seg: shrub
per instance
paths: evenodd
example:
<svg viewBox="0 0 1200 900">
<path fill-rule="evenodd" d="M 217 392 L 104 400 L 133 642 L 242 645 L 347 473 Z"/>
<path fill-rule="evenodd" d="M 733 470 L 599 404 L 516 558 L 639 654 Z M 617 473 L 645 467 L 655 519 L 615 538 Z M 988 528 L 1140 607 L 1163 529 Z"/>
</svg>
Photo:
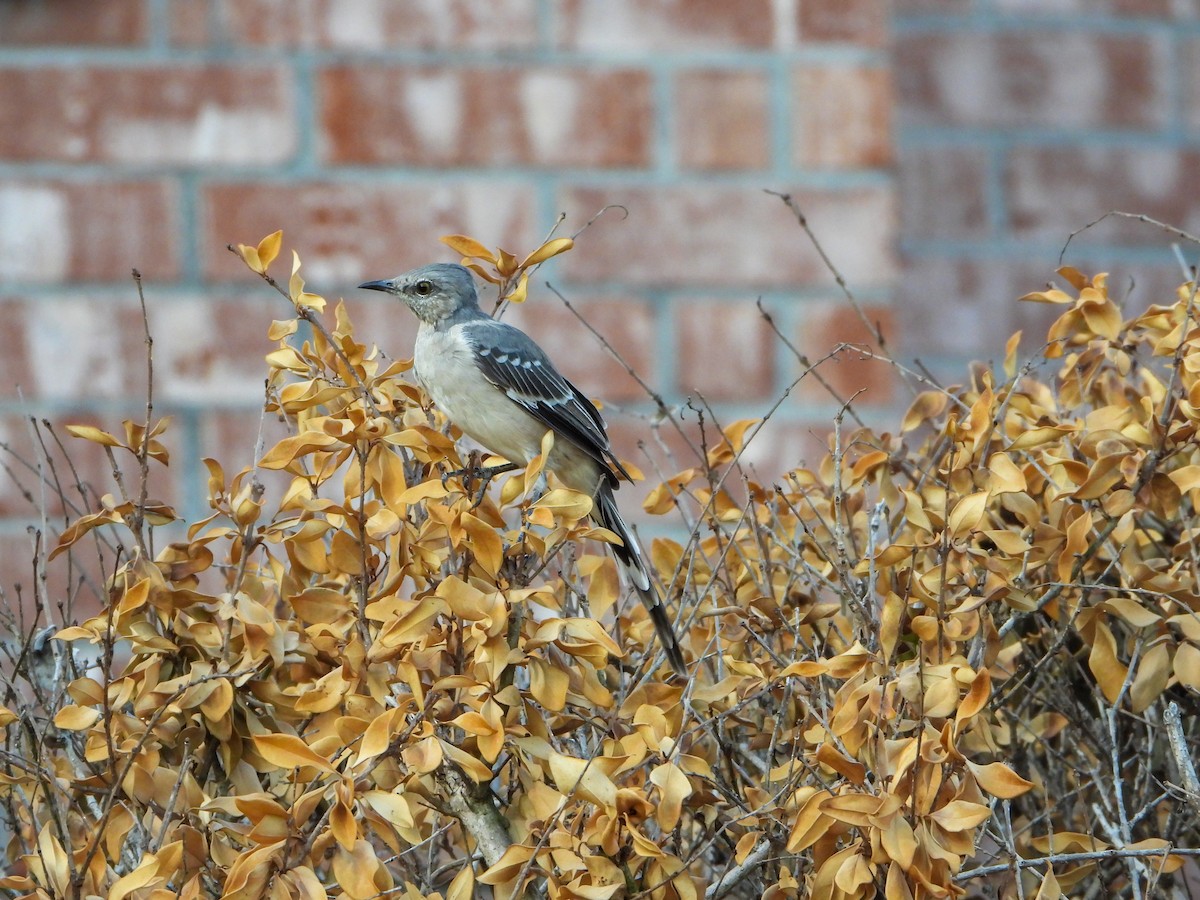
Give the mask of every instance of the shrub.
<svg viewBox="0 0 1200 900">
<path fill-rule="evenodd" d="M 122 437 L 90 426 L 73 429 L 118 462 L 118 493 L 62 531 L 48 564 L 77 566 L 88 543 L 117 548 L 101 613 L 47 637 L 36 630 L 53 612 L 52 597 L 15 625 L 6 680 L 0 795 L 11 835 L 6 892 L 27 897 L 471 897 L 701 897 L 926 898 L 974 893 L 1055 897 L 1086 881 L 1139 897 L 1172 876 L 1196 845 L 1198 788 L 1189 769 L 1200 676 L 1199 562 L 1200 370 L 1194 284 L 1126 322 L 1101 277 L 1060 269 L 1066 286 L 1024 298 L 1063 306 L 1044 344 L 1024 362 L 1014 335 L 1000 369 L 976 366 L 960 386 L 945 388 L 896 366 L 920 391 L 894 433 L 858 426 L 847 402 L 820 465 L 761 482 L 741 462 L 762 421 L 732 423 L 706 435 L 646 499 L 649 513 L 680 515 L 688 536 L 653 540 L 652 558 L 694 665 L 690 680 L 671 679 L 640 603 L 625 603 L 603 533 L 588 524 L 589 499 L 556 486 L 537 496 L 540 457 L 479 498 L 450 428 L 403 373 L 359 339 L 343 304 L 327 322 L 321 297 L 305 292 L 297 258 L 286 288 L 267 274 L 280 246 L 275 234 L 242 256 L 293 303 L 295 318 L 270 325 L 269 405 L 291 428 L 252 468 L 231 475 L 207 459 L 209 518 L 188 524 L 147 496 L 148 469 L 167 462 L 162 422 L 126 423 Z M 554 242 L 521 262 L 457 237 L 455 245 L 511 299 L 523 299 L 529 270 L 570 243 Z M 283 473 L 279 492 L 265 490 L 265 471 Z"/>
</svg>

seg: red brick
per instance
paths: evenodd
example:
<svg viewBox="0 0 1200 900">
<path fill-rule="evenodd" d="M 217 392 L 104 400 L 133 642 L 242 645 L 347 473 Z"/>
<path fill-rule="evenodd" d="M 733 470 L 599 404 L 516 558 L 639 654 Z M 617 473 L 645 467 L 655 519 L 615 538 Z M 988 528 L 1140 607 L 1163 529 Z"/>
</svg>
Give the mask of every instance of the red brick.
<svg viewBox="0 0 1200 900">
<path fill-rule="evenodd" d="M 325 138 L 324 157 L 332 163 L 374 163 L 443 166 L 517 165 L 603 167 L 644 165 L 649 161 L 652 114 L 649 75 L 631 70 L 573 70 L 564 68 L 418 69 L 390 66 L 335 67 L 320 73 L 321 120 Z"/>
<path fill-rule="evenodd" d="M 284 299 L 265 292 L 260 296 L 231 299 L 210 295 L 165 296 L 159 291 L 152 291 L 148 298 L 148 316 L 154 341 L 155 367 L 155 394 L 164 402 L 196 405 L 223 404 L 261 406 L 264 396 L 264 382 L 268 374 L 264 357 L 278 346 L 266 337 L 271 320 L 289 317 L 290 305 Z"/>
<path fill-rule="evenodd" d="M 0 5 L 0 46 L 65 45 L 130 45 L 140 43 L 145 39 L 147 22 L 146 0 L 107 0 L 103 3 L 92 0 L 57 0 L 51 3 L 44 0 L 10 0 Z"/>
<path fill-rule="evenodd" d="M 900 233 L 904 239 L 958 239 L 987 236 L 990 232 L 987 204 L 987 186 L 989 178 L 988 152 L 978 147 L 949 144 L 918 146 L 901 144 L 897 168 L 901 216 Z"/>
<path fill-rule="evenodd" d="M 793 142 L 795 163 L 801 167 L 851 169 L 884 167 L 892 162 L 891 114 L 893 106 L 892 84 L 889 70 L 879 68 L 825 65 L 800 66 L 793 75 L 793 93 L 795 105 Z"/>
<path fill-rule="evenodd" d="M 1193 39 L 1182 45 L 1181 51 L 1180 80 L 1182 87 L 1184 109 L 1183 118 L 1187 128 L 1194 134 L 1200 133 L 1200 39 Z"/>
<path fill-rule="evenodd" d="M 531 289 L 530 300 L 505 312 L 505 319 L 523 329 L 544 347 L 562 373 L 586 394 L 596 400 L 615 403 L 649 401 L 647 393 L 593 333 L 547 289 Z M 625 363 L 649 383 L 653 381 L 656 343 L 654 313 L 648 303 L 628 298 L 604 297 L 578 297 L 573 292 L 565 294 L 574 308 L 621 356 Z"/>
<path fill-rule="evenodd" d="M 768 80 L 763 72 L 720 69 L 684 71 L 678 75 L 675 86 L 675 142 L 682 168 L 702 170 L 761 169 L 770 164 L 770 148 Z"/>
<path fill-rule="evenodd" d="M 968 32 L 910 34 L 898 36 L 895 68 L 901 119 L 904 124 L 1073 128 L 1159 128 L 1168 123 L 1169 56 L 1164 38 L 1152 35 L 1117 35 L 1082 32 L 1064 32 L 1048 29 L 981 34 Z"/>
<path fill-rule="evenodd" d="M 169 30 L 171 42 L 176 45 L 192 47 L 205 45 L 213 41 L 214 37 L 212 26 L 213 20 L 211 3 L 207 0 L 169 0 Z"/>
<path fill-rule="evenodd" d="M 1194 202 L 1194 186 L 1200 178 L 1200 153 L 1169 149 L 1085 146 L 1079 147 L 1016 148 L 1009 154 L 1006 173 L 1006 194 L 1012 231 L 1017 237 L 1045 239 L 1060 247 L 1070 233 L 1112 210 L 1124 210 L 1147 215 L 1195 233 L 1200 230 L 1200 210 Z M 1130 221 L 1113 218 L 1075 239 L 1082 245 L 1099 242 L 1163 245 L 1167 239 L 1160 230 Z"/>
<path fill-rule="evenodd" d="M 68 295 L 43 295 L 5 304 L 11 316 L 7 321 L 10 346 L 18 347 L 19 368 L 6 373 L 20 378 L 22 390 L 39 399 L 81 403 L 92 399 L 118 400 L 144 396 L 145 382 L 144 350 L 137 350 L 142 332 L 136 294 L 131 283 L 128 294 L 89 295 L 77 289 Z"/>
<path fill-rule="evenodd" d="M 565 0 L 559 5 L 557 38 L 560 46 L 569 49 L 624 53 L 708 49 L 728 50 L 739 47 L 762 48 L 770 45 L 773 37 L 773 12 L 771 0 L 743 0 L 735 4 L 723 0 Z"/>
<path fill-rule="evenodd" d="M 882 355 L 872 332 L 845 299 L 806 305 L 796 344 L 814 365 L 822 378 L 844 402 L 862 391 L 854 402 L 856 406 L 883 406 L 894 400 L 896 383 L 901 379 L 889 363 L 869 358 L 868 353 Z M 879 327 L 891 348 L 896 348 L 897 332 L 890 307 L 864 306 L 862 311 L 873 327 Z M 810 374 L 802 383 L 802 395 L 827 402 L 832 399 L 826 389 Z M 852 344 L 866 349 L 867 354 L 849 346 L 837 351 L 842 344 Z M 835 351 L 830 359 L 822 358 Z"/>
<path fill-rule="evenodd" d="M 706 400 L 714 402 L 734 400 L 748 402 L 770 398 L 774 391 L 774 335 L 752 299 L 733 301 L 688 300 L 676 302 L 673 318 L 673 327 L 676 343 L 676 391 L 683 395 L 701 394 Z"/>
<path fill-rule="evenodd" d="M 50 282 L 128 279 L 131 268 L 138 267 L 148 279 L 169 279 L 178 275 L 178 248 L 174 234 L 177 200 L 173 187 L 166 181 L 123 182 L 0 181 L 0 280 L 23 282 Z"/>
<path fill-rule="evenodd" d="M 972 0 L 895 0 L 894 7 L 899 17 L 909 14 L 935 13 L 947 15 L 962 15 L 971 11 Z"/>
<path fill-rule="evenodd" d="M 226 243 L 252 243 L 286 225 L 285 246 L 299 251 L 310 290 L 321 292 L 352 286 L 365 279 L 388 277 L 420 264 L 459 259 L 437 239 L 446 234 L 466 233 L 492 246 L 499 245 L 517 254 L 536 248 L 541 236 L 535 234 L 531 191 L 518 182 L 445 180 L 435 186 L 364 183 L 217 184 L 209 186 L 203 196 L 203 245 L 206 249 L 205 270 L 209 276 L 249 283 L 254 279 L 239 258 L 225 250 Z M 286 275 L 286 254 L 276 266 Z"/>
<path fill-rule="evenodd" d="M 891 6 L 888 0 L 798 0 L 798 10 L 797 29 L 802 43 L 827 42 L 845 42 L 871 46 L 883 46 L 888 39 Z"/>
<path fill-rule="evenodd" d="M 657 285 L 793 286 L 803 284 L 833 284 L 833 279 L 788 209 L 778 198 L 754 189 L 692 183 L 683 187 L 641 187 L 567 188 L 559 198 L 558 208 L 566 210 L 570 222 L 585 222 L 606 205 L 622 204 L 629 216 L 604 215 L 580 236 L 577 248 L 563 259 L 567 276 L 578 281 L 607 281 L 616 274 L 629 283 Z M 890 187 L 846 190 L 801 190 L 793 193 L 828 254 L 852 285 L 887 284 L 893 275 L 894 197 Z"/>
<path fill-rule="evenodd" d="M 217 0 L 225 41 L 279 47 L 322 49 L 464 48 L 489 49 L 533 47 L 537 39 L 537 0 L 445 0 L 435 3 L 396 2 L 392 0 L 357 0 L 351 4 L 340 0 Z"/>
<path fill-rule="evenodd" d="M 147 164 L 275 163 L 289 159 L 297 144 L 290 89 L 281 68 L 176 65 L 171 67 L 107 68 L 0 68 L 0 93 L 6 100 L 0 107 L 0 158 L 14 160 L 92 161 Z"/>
<path fill-rule="evenodd" d="M 1037 16 L 1085 16 L 1108 15 L 1133 17 L 1151 20 L 1156 19 L 1194 19 L 1200 12 L 1200 5 L 1194 0 L 994 0 L 995 8 L 1003 14 L 1024 15 L 1036 22 Z"/>
</svg>

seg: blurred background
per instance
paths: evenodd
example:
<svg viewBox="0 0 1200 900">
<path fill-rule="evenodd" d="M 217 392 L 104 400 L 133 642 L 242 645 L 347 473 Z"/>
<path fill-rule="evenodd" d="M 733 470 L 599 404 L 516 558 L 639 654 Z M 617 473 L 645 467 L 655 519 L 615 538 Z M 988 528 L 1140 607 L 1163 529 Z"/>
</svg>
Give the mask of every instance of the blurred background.
<svg viewBox="0 0 1200 900">
<path fill-rule="evenodd" d="M 795 350 L 814 359 L 869 336 L 790 210 L 764 189 L 789 193 L 898 360 L 916 359 L 950 384 L 964 379 L 969 359 L 998 359 L 1012 330 L 1040 346 L 1047 310 L 1014 299 L 1047 283 L 1069 234 L 1112 209 L 1133 210 L 1200 233 L 1200 0 L 367 0 L 0 0 L 0 441 L 21 452 L 4 460 L 19 478 L 0 481 L 0 559 L 29 560 L 27 462 L 38 458 L 29 418 L 105 425 L 144 415 L 146 369 L 141 315 L 130 269 L 143 272 L 154 345 L 156 414 L 171 415 L 172 467 L 157 489 L 192 520 L 205 515 L 203 456 L 220 456 L 229 473 L 252 463 L 262 415 L 266 327 L 291 309 L 225 248 L 284 229 L 283 275 L 294 247 L 311 291 L 346 299 L 361 336 L 396 359 L 409 355 L 415 323 L 393 300 L 352 287 L 426 262 L 456 259 L 437 237 L 460 232 L 521 255 L 537 247 L 562 213 L 570 235 L 607 207 L 568 254 L 541 270 L 528 303 L 510 313 L 587 393 L 604 401 L 619 451 L 637 462 L 654 404 L 542 282 L 548 278 L 671 404 L 701 397 L 724 423 L 765 412 L 803 368 L 757 307 L 759 297 Z M 1111 270 L 1117 295 L 1141 306 L 1169 296 L 1181 274 L 1163 231 L 1122 219 L 1093 228 L 1072 243 L 1065 261 L 1086 271 Z M 766 479 L 819 455 L 840 402 L 806 378 L 779 409 L 748 457 Z M 878 428 L 892 429 L 912 397 L 888 366 L 846 351 L 820 368 L 835 392 Z M 104 454 L 83 447 L 81 476 L 110 490 Z"/>
</svg>

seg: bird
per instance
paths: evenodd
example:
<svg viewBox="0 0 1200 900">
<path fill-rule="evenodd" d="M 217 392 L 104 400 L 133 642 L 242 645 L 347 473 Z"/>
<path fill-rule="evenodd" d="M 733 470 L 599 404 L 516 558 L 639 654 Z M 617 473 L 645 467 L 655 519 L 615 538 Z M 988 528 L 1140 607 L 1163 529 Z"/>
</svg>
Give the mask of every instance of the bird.
<svg viewBox="0 0 1200 900">
<path fill-rule="evenodd" d="M 554 443 L 545 465 L 567 487 L 593 498 L 592 520 L 617 535 L 622 544 L 609 546 L 648 612 L 670 666 L 681 675 L 688 674 L 684 656 L 668 614 L 652 580 L 646 555 L 618 508 L 614 493 L 622 479 L 633 481 L 612 450 L 604 419 L 595 405 L 556 369 L 545 351 L 522 330 L 492 317 L 481 309 L 474 278 L 465 266 L 434 262 L 389 279 L 363 282 L 358 288 L 383 292 L 399 298 L 420 320 L 413 356 L 416 378 L 436 406 L 464 433 L 494 454 L 523 466 L 540 453 L 546 431 L 553 432 Z"/>
</svg>

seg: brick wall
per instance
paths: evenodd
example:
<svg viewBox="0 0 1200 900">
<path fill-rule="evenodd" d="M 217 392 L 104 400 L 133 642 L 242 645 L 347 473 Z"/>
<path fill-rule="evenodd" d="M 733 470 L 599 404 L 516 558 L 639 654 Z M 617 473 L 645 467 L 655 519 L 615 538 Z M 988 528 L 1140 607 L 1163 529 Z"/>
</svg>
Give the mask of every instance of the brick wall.
<svg viewBox="0 0 1200 900">
<path fill-rule="evenodd" d="M 942 372 L 960 371 L 963 359 L 1000 356 L 1003 335 L 1024 327 L 1029 341 L 1043 337 L 1046 308 L 1011 301 L 1050 278 L 1068 234 L 1113 209 L 1143 213 L 1200 234 L 1200 2 L 1185 0 L 898 0 L 894 23 L 900 235 L 904 272 L 896 298 L 910 349 Z M 1132 307 L 1157 302 L 1184 279 L 1163 232 L 1127 221 L 1110 221 L 1073 240 L 1065 261 L 1088 271 L 1111 271 L 1113 284 Z M 1185 244 L 1188 258 L 1195 263 L 1200 248 Z"/>
<path fill-rule="evenodd" d="M 613 203 L 629 211 L 604 215 L 548 275 L 646 378 L 675 402 L 701 391 L 723 420 L 761 413 L 800 369 L 754 307 L 760 295 L 801 350 L 819 357 L 837 340 L 861 337 L 824 268 L 787 209 L 762 188 L 793 192 L 873 315 L 884 319 L 894 277 L 895 197 L 886 16 L 882 1 L 801 0 L 269 0 L 0 0 L 0 304 L 6 325 L 0 359 L 2 439 L 24 446 L 27 414 L 108 423 L 141 414 L 145 376 L 141 321 L 129 269 L 144 273 L 155 345 L 156 411 L 174 416 L 172 472 L 156 487 L 193 516 L 203 512 L 199 458 L 219 454 L 232 470 L 251 461 L 260 418 L 266 326 L 288 309 L 223 248 L 279 229 L 303 257 L 310 288 L 332 296 L 346 293 L 356 322 L 392 356 L 408 355 L 414 328 L 406 310 L 352 285 L 437 259 L 453 259 L 437 236 L 460 231 L 519 252 L 535 247 L 562 211 L 568 233 Z M 586 391 L 605 400 L 621 452 L 636 459 L 649 406 L 643 393 L 553 295 L 539 288 L 514 318 L 534 333 Z M 812 454 L 837 404 L 818 391 L 803 391 L 779 413 L 779 423 L 754 460 L 771 472 Z M 886 378 L 850 359 L 830 373 L 846 391 L 870 383 L 863 407 L 883 409 L 893 400 Z M 29 508 L 11 485 L 0 486 L 0 514 L 17 517 Z M 83 475 L 106 484 L 105 459 L 94 454 Z"/>
<path fill-rule="evenodd" d="M 535 245 L 562 211 L 571 231 L 611 203 L 629 212 L 604 215 L 547 274 L 647 379 L 675 402 L 699 391 L 725 420 L 762 412 L 799 370 L 754 306 L 760 295 L 786 334 L 810 356 L 865 335 L 786 209 L 762 188 L 795 192 L 838 267 L 895 343 L 951 377 L 968 358 L 995 356 L 1011 329 L 1036 326 L 1044 310 L 1012 302 L 1049 278 L 1066 235 L 1111 208 L 1131 208 L 1200 232 L 1200 2 L 1190 0 L 912 0 L 600 0 L 0 0 L 0 398 L 0 441 L 27 443 L 27 415 L 111 423 L 140 413 L 145 377 L 139 312 L 128 269 L 144 272 L 156 345 L 157 411 L 175 416 L 173 467 L 157 488 L 193 516 L 203 510 L 199 458 L 218 454 L 233 468 L 250 462 L 259 427 L 266 323 L 288 311 L 223 248 L 279 228 L 303 255 L 310 286 L 332 297 L 345 293 L 363 331 L 394 357 L 408 354 L 413 322 L 384 297 L 352 290 L 355 283 L 449 255 L 435 238 L 458 231 L 519 251 Z M 635 458 L 649 408 L 639 388 L 552 296 L 540 288 L 513 317 L 542 340 L 586 391 L 605 400 L 620 450 Z M 1136 279 L 1135 302 L 1148 302 L 1179 279 L 1163 234 L 1114 222 L 1086 234 L 1067 260 Z M 768 475 L 815 453 L 837 407 L 827 394 L 805 383 L 784 406 L 755 459 Z M 904 400 L 884 367 L 847 359 L 826 365 L 828 378 L 882 424 Z M 15 534 L 29 505 L 9 483 L 0 484 L 0 517 Z M 85 476 L 105 484 L 105 460 L 85 457 Z"/>
</svg>

